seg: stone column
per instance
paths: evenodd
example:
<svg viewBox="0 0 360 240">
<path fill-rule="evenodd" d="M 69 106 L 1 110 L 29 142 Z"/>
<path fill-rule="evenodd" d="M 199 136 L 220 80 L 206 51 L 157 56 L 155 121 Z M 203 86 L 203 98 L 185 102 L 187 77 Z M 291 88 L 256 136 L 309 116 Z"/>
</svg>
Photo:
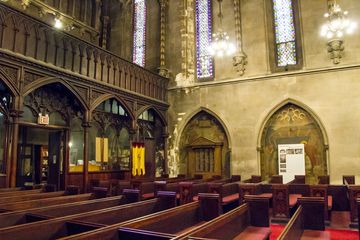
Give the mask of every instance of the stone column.
<svg viewBox="0 0 360 240">
<path fill-rule="evenodd" d="M 240 76 L 244 75 L 245 71 L 245 66 L 247 63 L 247 56 L 244 52 L 242 46 L 242 30 L 241 9 L 241 0 L 234 0 L 234 4 L 235 22 L 235 31 L 237 48 L 237 52 L 235 56 L 233 58 L 233 64 L 234 68 L 238 74 Z"/>
<path fill-rule="evenodd" d="M 160 75 L 168 78 L 169 76 L 169 71 L 166 66 L 165 56 L 166 52 L 166 26 L 167 20 L 166 18 L 167 14 L 167 10 L 168 0 L 159 0 L 160 8 L 160 66 L 158 69 Z"/>
</svg>

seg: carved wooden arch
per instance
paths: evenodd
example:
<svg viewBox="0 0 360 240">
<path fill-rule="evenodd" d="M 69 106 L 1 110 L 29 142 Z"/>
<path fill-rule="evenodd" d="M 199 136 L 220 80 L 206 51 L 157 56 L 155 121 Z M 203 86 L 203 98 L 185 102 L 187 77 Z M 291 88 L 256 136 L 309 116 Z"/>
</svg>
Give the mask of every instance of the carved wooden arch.
<svg viewBox="0 0 360 240">
<path fill-rule="evenodd" d="M 12 96 L 16 97 L 20 96 L 20 92 L 14 83 L 10 78 L 6 72 L 0 67 L 0 82 L 1 80 L 8 89 L 9 89 Z"/>
<path fill-rule="evenodd" d="M 94 100 L 90 107 L 90 112 L 92 113 L 98 105 L 107 100 L 113 98 L 117 100 L 121 104 L 124 109 L 129 115 L 132 121 L 133 120 L 135 119 L 134 114 L 131 110 L 131 108 L 119 97 L 113 94 L 103 94 Z"/>
<path fill-rule="evenodd" d="M 214 117 L 221 125 L 224 130 L 225 133 L 227 138 L 229 150 L 231 149 L 232 143 L 229 131 L 228 130 L 227 126 L 220 116 L 213 111 L 205 107 L 201 107 L 199 108 L 187 116 L 185 120 L 179 129 L 179 134 L 177 139 L 177 143 L 176 145 L 178 146 L 180 142 L 180 139 L 186 127 L 193 117 L 200 113 L 201 112 L 205 112 Z"/>
<path fill-rule="evenodd" d="M 68 82 L 61 78 L 48 77 L 44 77 L 37 80 L 27 85 L 22 89 L 21 94 L 22 96 L 26 96 L 33 91 L 40 87 L 54 83 L 59 83 L 61 84 L 72 93 L 79 102 L 82 107 L 84 111 L 88 111 L 89 109 L 87 102 L 83 98 Z"/>
<path fill-rule="evenodd" d="M 310 107 L 303 103 L 294 99 L 289 98 L 284 100 L 278 104 L 273 108 L 271 110 L 266 116 L 263 120 L 257 132 L 258 132 L 257 145 L 259 149 L 261 147 L 262 139 L 263 132 L 268 122 L 271 118 L 277 111 L 283 107 L 288 104 L 292 104 L 300 107 L 304 109 L 315 121 L 318 125 L 321 131 L 323 138 L 325 146 L 328 147 L 328 143 L 329 143 L 327 134 L 324 126 L 318 115 L 313 111 Z"/>
<path fill-rule="evenodd" d="M 138 119 L 143 112 L 150 109 L 154 110 L 159 117 L 161 122 L 165 128 L 166 125 L 167 127 L 167 122 L 164 115 L 155 107 L 154 106 L 146 105 L 148 106 L 144 106 L 139 109 L 136 114 L 136 119 Z"/>
</svg>

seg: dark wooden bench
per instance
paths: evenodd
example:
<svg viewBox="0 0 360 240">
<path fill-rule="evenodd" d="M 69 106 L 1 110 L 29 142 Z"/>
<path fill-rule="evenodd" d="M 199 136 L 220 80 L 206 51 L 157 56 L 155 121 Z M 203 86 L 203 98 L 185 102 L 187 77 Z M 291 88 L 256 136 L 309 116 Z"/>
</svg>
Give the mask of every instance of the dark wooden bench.
<svg viewBox="0 0 360 240">
<path fill-rule="evenodd" d="M 221 201 L 223 212 L 226 212 L 240 205 L 240 200 L 242 199 L 240 195 L 238 182 L 232 182 L 230 183 L 224 183 L 226 184 L 218 183 L 209 183 L 209 192 L 219 194 Z"/>
<path fill-rule="evenodd" d="M 179 201 L 180 205 L 192 202 L 193 201 L 197 201 L 198 199 L 198 194 L 201 193 L 207 193 L 209 190 L 209 186 L 208 182 L 180 182 L 179 185 L 180 196 Z"/>
<path fill-rule="evenodd" d="M 351 222 L 358 222 L 358 218 L 357 203 L 357 199 L 360 198 L 360 186 L 358 185 L 349 185 L 348 187 L 348 191 L 350 207 L 350 214 Z"/>
<path fill-rule="evenodd" d="M 318 176 L 318 184 L 328 184 L 326 185 L 330 184 L 330 176 L 328 175 L 324 175 L 322 176 Z"/>
<path fill-rule="evenodd" d="M 16 202 L 11 202 L 0 204 L 0 210 L 4 212 L 5 211 L 14 211 L 30 209 L 30 208 L 43 207 L 61 204 L 71 202 L 75 202 L 88 200 L 93 199 L 93 197 L 91 193 L 87 193 L 89 194 L 69 195 L 65 195 L 57 197 L 57 196 L 48 198 Z"/>
<path fill-rule="evenodd" d="M 41 189 L 33 189 L 31 190 L 26 190 L 12 191 L 8 191 L 0 192 L 0 199 L 6 197 L 16 196 L 27 195 L 31 194 L 40 193 L 44 191 Z"/>
<path fill-rule="evenodd" d="M 155 214 L 122 226 L 119 229 L 117 239 L 158 239 L 159 236 L 166 239 L 170 239 L 199 226 L 221 215 L 221 209 L 220 196 L 217 194 L 203 193 L 199 193 L 199 201 L 193 203 L 187 204 Z"/>
<path fill-rule="evenodd" d="M 239 207 L 210 221 L 193 231 L 185 233 L 185 234 L 174 239 L 230 239 L 255 240 L 269 239 L 270 234 L 271 232 L 269 226 L 269 199 L 262 197 L 252 195 L 248 195 L 245 199 L 246 203 Z"/>
<path fill-rule="evenodd" d="M 276 218 L 290 218 L 291 214 L 291 213 L 295 212 L 295 208 L 297 207 L 297 199 L 303 196 L 300 194 L 293 194 L 289 193 L 289 185 L 285 184 L 273 184 L 272 187 L 273 193 L 273 197 L 272 201 L 273 205 L 273 217 Z"/>
<path fill-rule="evenodd" d="M 158 198 L 145 201 L 118 206 L 89 212 L 51 219 L 36 222 L 0 229 L 0 233 L 1 239 L 26 239 L 30 232 L 32 239 L 52 239 L 64 237 L 74 234 L 102 227 L 127 221 L 160 211 L 170 208 L 175 206 L 176 201 L 175 197 L 175 193 L 161 192 Z M 75 222 L 79 225 L 79 232 L 76 232 L 76 228 L 74 229 L 63 231 L 70 225 Z"/>
<path fill-rule="evenodd" d="M 262 177 L 259 175 L 252 175 L 250 179 L 247 179 L 242 182 L 246 183 L 260 183 L 262 181 Z"/>
<path fill-rule="evenodd" d="M 300 206 L 290 220 L 278 238 L 278 240 L 289 240 L 312 239 L 324 239 L 322 240 L 330 239 L 330 234 L 324 231 L 325 229 L 325 220 L 323 207 L 325 203 L 323 198 L 305 197 L 307 198 L 299 198 Z"/>
<path fill-rule="evenodd" d="M 33 219 L 32 216 L 35 215 L 39 216 L 43 216 L 47 219 L 58 217 L 62 217 L 101 209 L 113 207 L 121 205 L 128 203 L 134 202 L 133 197 L 129 198 L 125 196 L 116 196 L 102 199 L 98 199 L 76 202 L 72 202 L 55 206 L 41 207 L 36 208 L 17 211 L 0 214 L 0 228 L 8 227 L 28 223 L 37 220 L 39 221 L 43 219 Z"/>
<path fill-rule="evenodd" d="M 343 178 L 343 184 L 346 185 L 354 185 L 355 183 L 355 176 L 353 175 L 344 175 Z"/>
<path fill-rule="evenodd" d="M 53 192 L 35 193 L 23 195 L 19 195 L 6 197 L 0 198 L 0 204 L 4 204 L 18 202 L 33 200 L 49 198 L 62 196 L 66 195 L 66 192 L 64 191 L 56 191 L 58 192 Z"/>
<path fill-rule="evenodd" d="M 323 184 L 321 185 L 310 185 L 310 192 L 312 197 L 320 197 L 324 198 L 325 203 L 324 206 L 324 215 L 326 220 L 329 220 L 330 216 L 330 213 L 332 209 L 333 204 L 333 200 L 332 196 L 328 194 L 328 185 Z"/>
</svg>

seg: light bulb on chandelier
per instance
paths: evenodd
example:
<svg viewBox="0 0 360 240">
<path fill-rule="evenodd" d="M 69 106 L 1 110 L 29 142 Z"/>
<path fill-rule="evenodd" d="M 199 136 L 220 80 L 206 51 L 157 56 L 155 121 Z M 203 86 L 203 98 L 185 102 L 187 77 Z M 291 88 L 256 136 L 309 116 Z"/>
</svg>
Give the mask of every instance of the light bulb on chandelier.
<svg viewBox="0 0 360 240">
<path fill-rule="evenodd" d="M 237 51 L 234 43 L 230 42 L 227 32 L 223 31 L 222 28 L 222 17 L 223 19 L 222 10 L 222 6 L 221 4 L 222 0 L 218 0 L 219 4 L 219 14 L 218 14 L 220 26 L 219 31 L 213 34 L 212 35 L 213 39 L 208 49 L 209 54 L 213 56 L 220 57 L 228 56 L 233 54 Z"/>
<path fill-rule="evenodd" d="M 328 21 L 322 27 L 320 33 L 320 35 L 329 39 L 336 38 L 341 38 L 346 34 L 352 34 L 355 30 L 357 28 L 357 24 L 355 22 L 351 21 L 347 18 L 348 12 L 346 11 L 342 11 L 340 6 L 334 1 L 333 3 L 329 5 L 329 13 L 324 14 L 324 16 Z"/>
</svg>

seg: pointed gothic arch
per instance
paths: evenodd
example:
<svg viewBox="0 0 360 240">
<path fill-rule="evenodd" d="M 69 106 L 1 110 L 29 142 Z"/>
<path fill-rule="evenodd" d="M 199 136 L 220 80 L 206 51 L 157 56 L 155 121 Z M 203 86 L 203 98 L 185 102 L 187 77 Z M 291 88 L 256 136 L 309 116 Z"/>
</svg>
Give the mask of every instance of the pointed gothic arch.
<svg viewBox="0 0 360 240">
<path fill-rule="evenodd" d="M 90 107 L 90 111 L 92 112 L 98 105 L 109 99 L 113 98 L 117 100 L 119 102 L 130 117 L 133 121 L 135 119 L 134 114 L 131 110 L 131 108 L 119 97 L 113 94 L 104 94 L 94 100 Z"/>
<path fill-rule="evenodd" d="M 220 161 L 221 169 L 214 175 L 230 176 L 230 164 L 231 142 L 228 131 L 225 124 L 217 114 L 205 107 L 200 107 L 186 118 L 184 124 L 179 132 L 179 136 L 177 139 L 177 146 L 179 150 L 179 173 L 191 175 L 198 171 L 203 170 L 201 166 L 202 163 L 199 163 L 200 169 L 198 169 L 199 167 L 194 166 L 194 162 L 198 163 L 198 159 L 196 159 L 196 154 L 193 149 L 199 149 L 199 154 L 203 154 L 202 149 L 214 159 L 210 158 L 208 162 L 214 161 L 215 166 L 217 161 Z M 212 173 L 204 173 L 204 177 L 210 177 Z M 215 150 L 212 154 L 210 148 L 209 147 Z M 218 170 L 214 166 L 215 172 Z"/>
<path fill-rule="evenodd" d="M 41 78 L 35 81 L 24 87 L 21 93 L 24 97 L 35 90 L 46 85 L 48 85 L 54 83 L 59 83 L 72 93 L 74 97 L 78 100 L 81 106 L 84 110 L 85 111 L 89 110 L 89 107 L 85 99 L 68 83 L 64 79 L 60 78 L 48 77 L 44 77 L 46 78 Z"/>
<path fill-rule="evenodd" d="M 260 160 L 259 168 L 262 176 L 265 180 L 273 175 L 279 174 L 278 169 L 278 163 L 277 144 L 292 144 L 305 143 L 305 165 L 307 178 L 310 183 L 316 183 L 319 176 L 328 174 L 329 161 L 328 160 L 328 138 L 324 127 L 320 119 L 310 107 L 294 99 L 286 99 L 277 105 L 270 111 L 262 122 L 259 132 L 257 142 Z"/>
<path fill-rule="evenodd" d="M 139 109 L 136 113 L 136 119 L 138 119 L 142 113 L 148 110 L 152 109 L 158 116 L 160 120 L 164 127 L 167 126 L 167 122 L 165 116 L 155 107 L 150 105 L 146 105 L 148 106 L 145 106 Z"/>
</svg>

